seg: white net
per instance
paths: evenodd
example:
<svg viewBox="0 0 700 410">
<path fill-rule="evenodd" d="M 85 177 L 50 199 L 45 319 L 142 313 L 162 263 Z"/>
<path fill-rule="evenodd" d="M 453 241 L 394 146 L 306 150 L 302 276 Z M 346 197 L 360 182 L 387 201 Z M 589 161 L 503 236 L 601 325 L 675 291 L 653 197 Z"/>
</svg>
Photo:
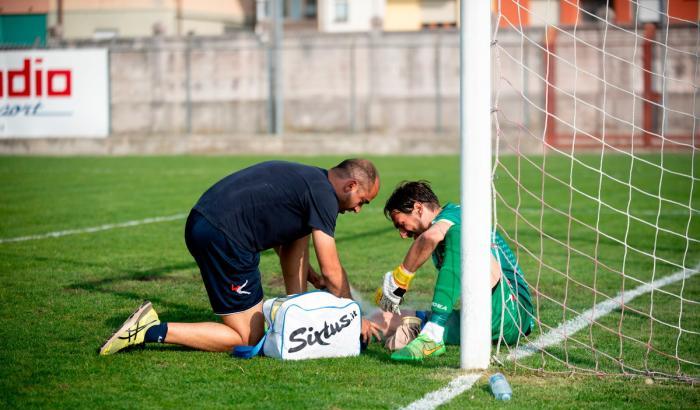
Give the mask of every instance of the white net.
<svg viewBox="0 0 700 410">
<path fill-rule="evenodd" d="M 495 151 L 493 174 L 495 224 L 512 247 L 529 284 L 536 313 L 536 329 L 515 346 L 501 347 L 497 359 L 506 365 L 549 372 L 642 375 L 697 381 L 700 377 L 700 249 L 700 199 L 696 156 L 699 145 L 700 34 L 697 2 L 572 1 L 502 0 L 497 5 L 493 39 Z"/>
</svg>

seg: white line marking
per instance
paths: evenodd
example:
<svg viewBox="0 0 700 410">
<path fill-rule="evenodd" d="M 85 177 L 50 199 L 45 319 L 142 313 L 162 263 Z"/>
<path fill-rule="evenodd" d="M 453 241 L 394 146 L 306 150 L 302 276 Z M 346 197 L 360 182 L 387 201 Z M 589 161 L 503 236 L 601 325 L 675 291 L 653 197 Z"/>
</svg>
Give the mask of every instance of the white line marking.
<svg viewBox="0 0 700 410">
<path fill-rule="evenodd" d="M 548 214 L 554 214 L 559 215 L 568 213 L 568 209 L 560 209 L 556 210 L 548 208 L 543 209 L 537 208 L 518 208 L 521 213 L 539 214 L 541 212 Z M 697 210 L 687 210 L 670 209 L 661 211 L 661 216 L 668 217 L 683 217 L 687 218 L 691 212 L 694 214 L 700 214 Z M 637 217 L 644 216 L 649 216 L 656 217 L 659 212 L 656 210 L 633 210 L 630 214 Z M 585 209 L 578 208 L 574 209 L 572 213 L 575 215 L 593 215 L 598 213 L 597 208 L 583 208 Z M 626 210 L 619 210 L 615 211 L 608 208 L 601 208 L 601 214 L 613 215 L 626 214 Z"/>
<path fill-rule="evenodd" d="M 507 355 L 504 360 L 518 360 L 529 356 L 544 348 L 560 343 L 568 336 L 573 334 L 589 326 L 591 322 L 621 307 L 623 303 L 627 304 L 631 301 L 639 296 L 678 281 L 689 278 L 698 273 L 700 264 L 691 269 L 686 269 L 646 284 L 641 285 L 632 290 L 623 292 L 614 298 L 598 303 L 592 308 L 583 312 L 578 316 L 568 321 L 538 338 L 532 342 L 518 348 Z"/>
<path fill-rule="evenodd" d="M 589 326 L 591 321 L 599 318 L 622 306 L 622 301 L 626 304 L 639 296 L 675 282 L 692 277 L 700 271 L 700 263 L 691 269 L 685 269 L 647 284 L 643 284 L 631 290 L 620 293 L 617 297 L 598 303 L 592 308 L 543 335 L 534 341 L 518 348 L 501 359 L 506 360 L 517 360 L 525 358 L 543 349 L 561 342 L 567 337 Z M 468 374 L 453 379 L 447 387 L 427 394 L 422 398 L 402 408 L 401 410 L 416 409 L 431 410 L 450 401 L 460 394 L 472 387 L 475 382 L 480 378 L 482 374 Z"/>
<path fill-rule="evenodd" d="M 10 238 L 0 238 L 0 244 L 5 243 L 26 241 L 60 237 L 77 234 L 98 232 L 112 229 L 136 226 L 146 224 L 169 221 L 181 219 L 188 215 L 184 213 L 169 216 L 148 218 L 140 220 L 136 220 L 120 223 L 100 225 L 100 226 L 51 232 L 42 234 Z"/>
<path fill-rule="evenodd" d="M 406 410 L 425 410 L 434 409 L 438 406 L 448 402 L 465 391 L 471 388 L 482 375 L 481 372 L 477 374 L 470 374 L 462 375 L 452 380 L 447 387 L 441 389 L 427 394 L 421 399 L 414 402 L 403 408 Z"/>
</svg>

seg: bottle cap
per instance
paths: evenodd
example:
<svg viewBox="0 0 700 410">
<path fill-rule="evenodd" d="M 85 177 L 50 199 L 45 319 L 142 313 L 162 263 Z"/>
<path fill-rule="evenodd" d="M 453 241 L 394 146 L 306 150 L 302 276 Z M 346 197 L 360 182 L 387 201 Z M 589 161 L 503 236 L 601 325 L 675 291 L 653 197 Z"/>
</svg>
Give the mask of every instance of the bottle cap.
<svg viewBox="0 0 700 410">
<path fill-rule="evenodd" d="M 501 400 L 505 401 L 509 401 L 511 399 L 511 395 L 509 394 L 504 394 L 501 396 Z"/>
</svg>

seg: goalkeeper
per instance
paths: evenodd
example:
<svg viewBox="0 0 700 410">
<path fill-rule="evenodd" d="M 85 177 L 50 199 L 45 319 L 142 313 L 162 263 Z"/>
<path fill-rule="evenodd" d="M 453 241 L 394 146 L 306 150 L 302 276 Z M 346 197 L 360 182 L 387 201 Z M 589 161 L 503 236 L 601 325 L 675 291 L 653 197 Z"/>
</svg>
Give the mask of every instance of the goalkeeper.
<svg viewBox="0 0 700 410">
<path fill-rule="evenodd" d="M 412 181 L 399 184 L 387 201 L 383 212 L 391 220 L 403 239 L 413 237 L 414 241 L 401 264 L 391 272 L 386 273 L 382 287 L 377 291 L 376 300 L 382 310 L 400 314 L 399 306 L 418 268 L 431 257 L 438 271 L 429 319 L 416 338 L 403 348 L 393 353 L 391 359 L 399 361 L 422 361 L 425 357 L 442 355 L 445 351 L 445 340 L 454 339 L 459 333 L 459 324 L 454 319 L 453 309 L 460 295 L 460 245 L 461 217 L 459 205 L 448 203 L 442 206 L 427 181 Z M 534 314 L 528 287 L 514 255 L 500 234 L 494 232 L 491 254 L 490 282 L 492 291 L 492 342 L 498 342 L 500 338 L 508 344 L 516 343 L 521 334 L 528 335 L 534 326 Z"/>
</svg>

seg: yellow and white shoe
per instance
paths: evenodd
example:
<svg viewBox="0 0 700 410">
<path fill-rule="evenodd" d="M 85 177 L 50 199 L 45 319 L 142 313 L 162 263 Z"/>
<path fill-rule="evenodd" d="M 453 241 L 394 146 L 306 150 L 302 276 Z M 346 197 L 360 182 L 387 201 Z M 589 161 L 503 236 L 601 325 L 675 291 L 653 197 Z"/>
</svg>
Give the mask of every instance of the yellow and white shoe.
<svg viewBox="0 0 700 410">
<path fill-rule="evenodd" d="M 101 355 L 108 355 L 113 354 L 127 347 L 143 344 L 146 331 L 153 326 L 160 324 L 159 318 L 150 301 L 145 301 L 123 324 L 118 331 L 113 334 L 101 347 L 99 353 Z"/>
</svg>

